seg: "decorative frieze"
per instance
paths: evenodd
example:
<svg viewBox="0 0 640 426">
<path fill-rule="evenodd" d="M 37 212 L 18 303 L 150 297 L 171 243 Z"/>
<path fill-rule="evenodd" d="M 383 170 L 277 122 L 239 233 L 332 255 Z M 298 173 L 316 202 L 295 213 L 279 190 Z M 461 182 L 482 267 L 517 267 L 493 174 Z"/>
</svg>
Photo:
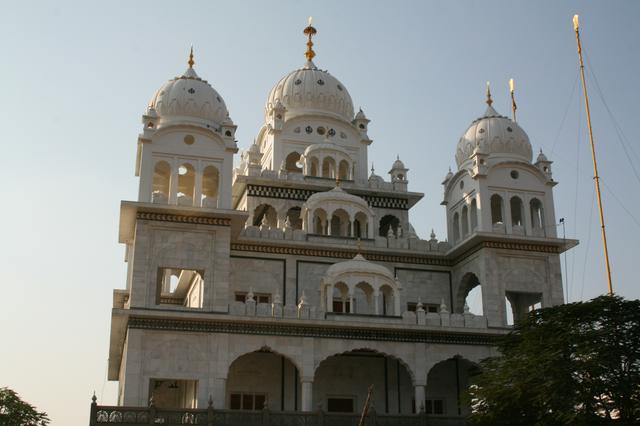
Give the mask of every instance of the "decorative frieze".
<svg viewBox="0 0 640 426">
<path fill-rule="evenodd" d="M 300 201 L 306 201 L 312 195 L 320 191 L 308 189 L 292 188 L 247 184 L 247 196 L 251 196 L 267 198 L 284 199 Z M 399 198 L 379 196 L 363 195 L 358 195 L 366 201 L 370 207 L 408 210 L 408 199 L 404 198 Z"/>
<path fill-rule="evenodd" d="M 214 320 L 203 321 L 179 319 L 155 318 L 143 318 L 134 316 L 129 319 L 128 328 L 133 329 L 162 330 L 193 332 L 216 333 L 302 337 L 331 338 L 337 339 L 421 343 L 476 345 L 491 345 L 494 339 L 501 335 L 497 333 L 493 335 L 465 332 L 458 333 L 447 331 L 371 328 L 355 327 L 320 326 L 296 324 L 285 324 L 278 322 L 245 322 Z"/>
<path fill-rule="evenodd" d="M 222 226 L 230 226 L 232 220 L 228 218 L 211 217 L 191 216 L 145 212 L 137 212 L 136 217 L 137 219 L 142 220 L 158 221 L 180 223 L 209 225 Z"/>
<path fill-rule="evenodd" d="M 332 258 L 347 259 L 352 259 L 356 254 L 361 253 L 357 250 L 329 249 L 270 245 L 249 243 L 231 243 L 231 251 L 244 251 L 273 254 L 303 256 Z M 370 261 L 415 264 L 443 266 L 450 266 L 451 262 L 447 259 L 408 255 L 391 255 L 379 253 L 361 252 Z"/>
</svg>

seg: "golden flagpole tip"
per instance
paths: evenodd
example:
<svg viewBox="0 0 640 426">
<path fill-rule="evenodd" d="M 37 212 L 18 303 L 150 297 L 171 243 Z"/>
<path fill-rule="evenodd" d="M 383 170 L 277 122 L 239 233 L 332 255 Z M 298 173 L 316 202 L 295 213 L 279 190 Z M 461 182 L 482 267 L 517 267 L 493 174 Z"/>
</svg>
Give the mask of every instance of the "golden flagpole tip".
<svg viewBox="0 0 640 426">
<path fill-rule="evenodd" d="M 311 61 L 316 55 L 312 48 L 313 46 L 312 37 L 318 32 L 312 25 L 312 19 L 311 15 L 308 19 L 308 25 L 304 28 L 303 32 L 308 38 L 306 45 L 307 45 L 307 49 L 305 53 L 305 57 L 306 57 L 308 61 Z"/>
<path fill-rule="evenodd" d="M 578 16 L 577 14 L 573 16 L 573 22 L 574 30 L 577 31 L 579 30 L 579 14 Z"/>
<path fill-rule="evenodd" d="M 194 63 L 195 65 L 193 50 L 193 45 L 191 45 L 190 50 L 189 58 L 188 62 L 189 68 L 193 68 Z"/>
<path fill-rule="evenodd" d="M 514 92 L 515 84 L 514 85 L 514 80 L 512 77 L 509 81 L 510 92 Z"/>
</svg>

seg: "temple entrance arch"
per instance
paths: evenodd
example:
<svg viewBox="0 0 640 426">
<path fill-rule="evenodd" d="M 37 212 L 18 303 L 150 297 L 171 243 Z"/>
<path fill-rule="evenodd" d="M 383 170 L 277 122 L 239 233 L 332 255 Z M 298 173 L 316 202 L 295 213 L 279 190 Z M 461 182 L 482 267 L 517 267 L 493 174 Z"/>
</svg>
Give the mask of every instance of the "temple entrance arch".
<svg viewBox="0 0 640 426">
<path fill-rule="evenodd" d="M 322 406 L 323 410 L 330 412 L 357 413 L 361 412 L 367 396 L 368 386 L 373 385 L 375 389 L 372 402 L 378 413 L 399 414 L 411 414 L 414 391 L 412 374 L 407 365 L 399 358 L 368 348 L 361 348 L 329 356 L 321 361 L 315 371 L 313 383 L 313 407 Z"/>
<path fill-rule="evenodd" d="M 265 347 L 255 351 L 244 354 L 235 359 L 229 367 L 226 385 L 225 408 L 236 410 L 246 410 L 250 411 L 261 410 L 266 406 L 273 411 L 292 411 L 300 409 L 300 390 L 299 371 L 295 363 L 285 356 L 277 353 Z"/>
<path fill-rule="evenodd" d="M 470 378 L 478 372 L 479 368 L 477 364 L 459 355 L 456 355 L 451 358 L 447 359 L 436 364 L 428 371 L 426 388 L 425 393 L 425 401 L 421 402 L 427 415 L 457 416 L 466 417 L 470 412 L 470 407 L 465 401 L 464 395 L 470 384 Z M 420 404 L 415 408 L 420 412 L 421 406 Z"/>
</svg>

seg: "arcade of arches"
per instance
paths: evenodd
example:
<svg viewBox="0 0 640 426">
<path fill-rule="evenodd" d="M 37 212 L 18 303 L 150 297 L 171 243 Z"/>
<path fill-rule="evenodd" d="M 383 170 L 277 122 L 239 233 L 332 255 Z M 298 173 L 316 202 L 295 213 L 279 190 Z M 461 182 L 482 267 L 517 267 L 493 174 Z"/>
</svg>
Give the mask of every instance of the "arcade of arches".
<svg viewBox="0 0 640 426">
<path fill-rule="evenodd" d="M 469 376 L 474 373 L 475 364 L 458 356 L 437 363 L 428 370 L 426 380 L 417 381 L 403 361 L 395 357 L 364 348 L 328 356 L 317 365 L 313 377 L 301 377 L 300 370 L 292 360 L 265 347 L 257 351 L 244 354 L 232 361 L 227 374 L 224 399 L 224 408 L 236 410 L 262 410 L 265 406 L 274 411 L 311 411 L 320 407 L 327 412 L 357 413 L 362 410 L 369 386 L 373 385 L 373 404 L 379 413 L 398 414 L 412 414 L 424 409 L 427 414 L 459 416 L 466 413 L 468 409 L 464 404 L 462 394 L 469 384 Z M 197 403 L 197 381 L 164 379 L 152 379 L 150 393 L 157 406 L 164 408 L 193 408 Z M 416 397 L 423 401 L 416 407 Z"/>
</svg>

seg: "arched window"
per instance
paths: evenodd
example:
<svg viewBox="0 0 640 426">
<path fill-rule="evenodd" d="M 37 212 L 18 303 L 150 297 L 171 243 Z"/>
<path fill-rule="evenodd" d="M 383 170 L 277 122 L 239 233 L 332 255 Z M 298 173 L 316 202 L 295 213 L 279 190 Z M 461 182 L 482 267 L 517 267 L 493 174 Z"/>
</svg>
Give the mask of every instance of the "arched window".
<svg viewBox="0 0 640 426">
<path fill-rule="evenodd" d="M 475 231 L 477 228 L 478 224 L 478 220 L 477 203 L 475 199 L 473 199 L 471 203 L 470 214 L 471 228 L 471 232 Z"/>
<path fill-rule="evenodd" d="M 202 206 L 205 207 L 216 208 L 217 206 L 218 189 L 219 181 L 219 173 L 217 168 L 210 165 L 205 168 L 203 172 L 202 189 Z"/>
<path fill-rule="evenodd" d="M 544 229 L 544 220 L 543 207 L 541 202 L 538 198 L 533 198 L 530 202 L 530 208 L 532 228 L 535 229 Z"/>
<path fill-rule="evenodd" d="M 335 172 L 336 170 L 336 164 L 334 159 L 330 157 L 326 157 L 323 161 L 322 168 L 322 177 L 329 178 L 335 178 L 336 176 Z"/>
<path fill-rule="evenodd" d="M 341 209 L 337 209 L 332 215 L 330 224 L 331 226 L 330 235 L 335 236 L 350 236 L 350 221 L 348 213 Z"/>
<path fill-rule="evenodd" d="M 299 207 L 291 207 L 287 212 L 287 218 L 290 225 L 293 229 L 302 229 L 302 220 L 300 216 L 301 212 L 301 208 Z"/>
<path fill-rule="evenodd" d="M 267 227 L 276 228 L 277 226 L 277 214 L 275 209 L 271 205 L 265 204 L 260 204 L 254 211 L 253 226 L 260 226 L 264 223 Z"/>
<path fill-rule="evenodd" d="M 523 226 L 523 205 L 522 201 L 519 197 L 515 196 L 510 199 L 510 204 L 511 216 L 512 226 Z"/>
<path fill-rule="evenodd" d="M 301 172 L 302 168 L 298 166 L 298 163 L 300 159 L 300 155 L 299 153 L 294 151 L 287 155 L 285 162 L 285 167 L 288 172 Z"/>
<path fill-rule="evenodd" d="M 389 234 L 389 229 L 391 229 L 392 233 L 397 236 L 397 232 L 400 221 L 398 218 L 392 215 L 387 215 L 382 217 L 379 223 L 379 236 L 387 237 Z"/>
<path fill-rule="evenodd" d="M 316 209 L 313 213 L 313 233 L 321 235 L 325 235 L 327 230 L 326 229 L 327 213 L 322 209 Z"/>
<path fill-rule="evenodd" d="M 319 160 L 315 157 L 311 157 L 310 162 L 310 170 L 309 175 L 311 176 L 318 177 L 319 175 Z"/>
<path fill-rule="evenodd" d="M 491 204 L 491 210 L 492 224 L 503 224 L 503 204 L 502 197 L 497 194 L 492 195 L 490 200 Z"/>
<path fill-rule="evenodd" d="M 346 160 L 342 160 L 339 164 L 339 172 L 338 176 L 340 180 L 346 180 L 350 179 L 349 172 L 349 168 L 350 170 L 349 164 Z"/>
<path fill-rule="evenodd" d="M 374 314 L 373 297 L 373 289 L 371 285 L 366 282 L 360 282 L 355 286 L 354 291 L 353 297 L 354 301 L 354 307 L 353 312 L 359 314 Z"/>
<path fill-rule="evenodd" d="M 358 212 L 355 216 L 353 227 L 354 237 L 359 238 L 368 238 L 368 224 L 367 217 L 363 212 Z"/>
<path fill-rule="evenodd" d="M 460 237 L 460 231 L 459 216 L 458 212 L 455 212 L 453 218 L 452 226 L 453 234 L 453 238 L 454 242 L 455 242 L 459 241 Z"/>
<path fill-rule="evenodd" d="M 469 312 L 478 315 L 483 315 L 484 310 L 482 296 L 482 289 L 478 278 L 474 273 L 468 272 L 463 277 L 454 293 L 456 297 L 454 301 L 454 306 L 451 308 L 452 312 L 462 314 L 465 310 L 465 305 L 467 305 Z"/>
<path fill-rule="evenodd" d="M 155 164 L 152 187 L 152 202 L 157 203 L 167 203 L 168 201 L 170 188 L 171 166 L 165 161 L 160 161 Z"/>
<path fill-rule="evenodd" d="M 463 206 L 461 215 L 462 235 L 463 237 L 467 236 L 469 233 L 468 211 L 467 205 Z"/>
<path fill-rule="evenodd" d="M 177 199 L 179 205 L 193 205 L 195 185 L 195 169 L 190 163 L 183 163 L 178 170 L 178 190 Z"/>
</svg>

